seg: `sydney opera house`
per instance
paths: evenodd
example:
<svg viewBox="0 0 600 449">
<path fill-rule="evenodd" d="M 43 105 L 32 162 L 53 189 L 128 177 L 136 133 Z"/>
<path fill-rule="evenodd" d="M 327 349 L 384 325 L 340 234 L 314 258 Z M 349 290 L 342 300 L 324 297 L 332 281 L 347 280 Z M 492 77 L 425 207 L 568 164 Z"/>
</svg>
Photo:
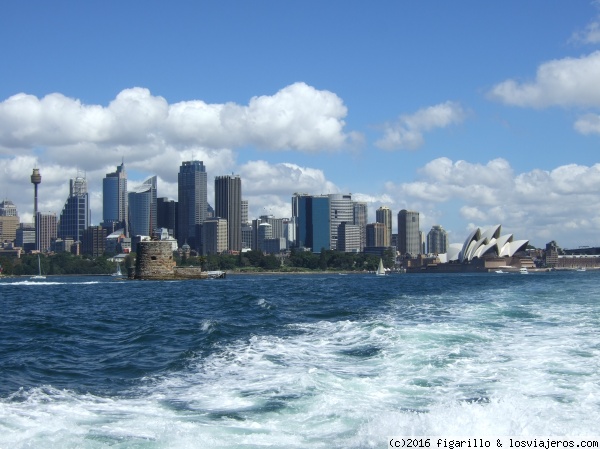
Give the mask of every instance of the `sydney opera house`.
<svg viewBox="0 0 600 449">
<path fill-rule="evenodd" d="M 485 272 L 502 270 L 507 271 L 518 271 L 523 267 L 529 269 L 535 267 L 532 259 L 526 255 L 525 251 L 529 242 L 528 240 L 515 240 L 512 234 L 501 235 L 501 225 L 497 225 L 487 228 L 478 228 L 471 232 L 463 244 L 451 244 L 447 253 L 441 254 L 434 258 L 423 258 L 415 264 L 411 264 L 407 267 L 407 271 L 414 272 L 424 271 L 433 272 Z"/>
</svg>

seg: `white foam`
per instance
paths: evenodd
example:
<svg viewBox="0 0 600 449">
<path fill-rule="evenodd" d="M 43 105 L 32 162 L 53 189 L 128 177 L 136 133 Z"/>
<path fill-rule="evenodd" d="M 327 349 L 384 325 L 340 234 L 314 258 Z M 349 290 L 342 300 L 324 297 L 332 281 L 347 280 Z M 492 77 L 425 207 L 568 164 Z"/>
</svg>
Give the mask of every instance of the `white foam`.
<svg viewBox="0 0 600 449">
<path fill-rule="evenodd" d="M 128 447 L 213 448 L 237 445 L 248 447 L 384 447 L 386 435 L 482 436 L 487 435 L 595 435 L 600 417 L 600 348 L 597 341 L 598 312 L 585 305 L 570 307 L 568 317 L 561 306 L 548 304 L 513 306 L 500 301 L 494 303 L 446 307 L 443 319 L 419 324 L 396 315 L 374 317 L 365 321 L 320 322 L 290 325 L 280 336 L 258 335 L 229 344 L 205 358 L 197 358 L 188 370 L 149 383 L 132 398 L 101 398 L 48 388 L 21 392 L 19 396 L 0 401 L 0 448 Z M 200 325 L 203 332 L 210 332 L 215 324 L 207 320 Z"/>
</svg>

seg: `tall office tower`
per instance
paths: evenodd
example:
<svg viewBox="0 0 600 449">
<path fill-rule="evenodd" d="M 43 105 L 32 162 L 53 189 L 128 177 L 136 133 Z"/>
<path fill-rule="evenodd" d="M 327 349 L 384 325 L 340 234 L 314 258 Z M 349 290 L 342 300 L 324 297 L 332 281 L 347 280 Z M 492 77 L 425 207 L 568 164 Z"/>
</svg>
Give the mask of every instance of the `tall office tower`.
<svg viewBox="0 0 600 449">
<path fill-rule="evenodd" d="M 290 219 L 284 219 L 283 226 L 284 224 L 284 236 L 286 239 L 286 248 L 288 249 L 295 245 L 296 239 L 297 220 L 295 216 Z"/>
<path fill-rule="evenodd" d="M 376 223 L 384 223 L 386 231 L 384 237 L 384 246 L 391 246 L 392 230 L 392 210 L 385 206 L 381 206 L 376 212 Z"/>
<path fill-rule="evenodd" d="M 331 230 L 330 221 L 330 199 L 328 195 L 313 196 L 295 193 L 292 199 L 292 210 L 297 223 L 296 238 L 296 246 L 299 248 L 310 248 L 313 253 L 320 253 L 322 249 L 326 250 L 330 249 L 331 240 L 330 236 Z"/>
<path fill-rule="evenodd" d="M 338 228 L 342 222 L 353 223 L 353 204 L 351 194 L 329 194 L 330 204 L 330 248 L 333 250 L 338 250 L 337 240 Z"/>
<path fill-rule="evenodd" d="M 34 226 L 36 229 L 36 245 L 35 250 L 39 251 L 40 249 L 38 245 L 39 239 L 37 235 L 37 231 L 38 225 L 37 227 L 38 204 L 38 186 L 41 182 L 41 175 L 38 168 L 34 168 L 31 177 L 31 181 L 34 185 Z"/>
<path fill-rule="evenodd" d="M 55 213 L 44 213 L 38 212 L 36 216 L 36 248 L 39 248 L 39 251 L 46 252 L 50 251 L 51 240 L 57 238 L 57 218 Z"/>
<path fill-rule="evenodd" d="M 212 254 L 219 254 L 227 250 L 228 246 L 228 231 L 227 220 L 222 218 L 208 218 L 203 224 L 202 240 L 203 238 L 202 246 L 205 254 L 209 255 Z"/>
<path fill-rule="evenodd" d="M 271 215 L 263 215 L 259 217 L 261 223 L 267 223 L 271 225 L 271 236 L 268 238 L 280 238 L 284 237 L 284 221 L 287 219 L 281 218 L 276 218 Z"/>
<path fill-rule="evenodd" d="M 266 240 L 273 238 L 272 233 L 272 225 L 266 221 L 262 221 L 258 226 L 257 231 L 257 250 L 259 251 L 266 252 Z"/>
<path fill-rule="evenodd" d="M 385 240 L 386 230 L 385 224 L 381 223 L 369 223 L 366 227 L 366 248 L 379 247 L 384 247 Z"/>
<path fill-rule="evenodd" d="M 349 252 L 360 252 L 360 230 L 359 226 L 351 223 L 343 222 L 338 226 L 338 251 Z"/>
<path fill-rule="evenodd" d="M 242 200 L 241 203 L 241 208 L 242 206 L 241 213 L 241 221 L 242 225 L 247 224 L 249 224 L 248 218 L 249 220 L 248 200 Z"/>
<path fill-rule="evenodd" d="M 15 246 L 22 248 L 26 253 L 30 252 L 35 250 L 36 246 L 36 232 L 33 223 L 20 223 L 20 224 L 16 231 Z"/>
<path fill-rule="evenodd" d="M 414 211 L 410 211 L 403 209 L 398 214 L 398 240 L 399 246 L 398 250 L 402 256 L 408 254 L 414 256 L 422 253 L 421 240 L 419 233 L 419 212 Z"/>
<path fill-rule="evenodd" d="M 103 216 L 102 226 L 108 229 L 112 232 L 118 229 L 124 229 L 125 236 L 129 236 L 128 229 L 128 209 L 127 175 L 123 163 L 117 167 L 115 172 L 106 174 L 105 178 L 103 178 Z"/>
<path fill-rule="evenodd" d="M 0 203 L 0 216 L 11 216 L 16 217 L 18 216 L 17 209 L 13 202 L 9 200 L 6 199 L 1 202 Z"/>
<path fill-rule="evenodd" d="M 91 223 L 91 216 L 89 204 L 89 195 L 87 191 L 87 180 L 83 177 L 77 177 L 70 180 L 69 194 L 60 216 L 57 233 L 59 238 L 64 239 L 70 238 L 76 241 L 81 241 L 83 232 Z"/>
<path fill-rule="evenodd" d="M 152 236 L 156 228 L 157 212 L 157 177 L 153 176 L 145 181 L 140 187 L 133 191 L 128 193 L 128 202 L 129 209 L 128 213 L 129 219 L 129 229 L 131 237 L 139 236 Z"/>
<path fill-rule="evenodd" d="M 207 197 L 207 174 L 206 169 L 202 161 L 195 160 L 182 162 L 178 175 L 178 206 L 177 229 L 176 233 L 179 247 L 186 243 L 193 249 L 199 250 L 202 242 L 196 237 L 197 225 L 202 225 L 207 218 L 207 213 L 209 207 Z"/>
<path fill-rule="evenodd" d="M 364 249 L 366 245 L 366 226 L 368 222 L 368 207 L 366 202 L 353 202 L 353 223 L 359 226 L 360 238 L 360 252 Z"/>
<path fill-rule="evenodd" d="M 107 236 L 107 230 L 100 226 L 89 226 L 83 233 L 81 245 L 81 252 L 92 256 L 93 257 L 97 257 L 103 255 L 105 251 L 106 240 Z"/>
<path fill-rule="evenodd" d="M 176 237 L 176 231 L 177 215 L 178 203 L 173 200 L 164 197 L 162 198 L 157 198 L 157 228 L 165 228 L 169 230 L 170 235 Z"/>
<path fill-rule="evenodd" d="M 246 224 L 242 224 L 242 249 L 254 249 L 253 246 L 253 228 L 251 224 L 247 223 Z"/>
<path fill-rule="evenodd" d="M 19 219 L 16 207 L 12 201 L 8 200 L 3 200 L 0 204 L 0 242 L 15 241 L 16 237 L 16 231 L 19 226 Z"/>
<path fill-rule="evenodd" d="M 215 177 L 215 213 L 216 217 L 227 219 L 228 233 L 228 249 L 231 251 L 241 251 L 242 245 L 241 231 L 242 227 L 241 217 L 242 211 L 241 201 L 242 193 L 241 178 L 237 175 L 226 175 Z"/>
</svg>

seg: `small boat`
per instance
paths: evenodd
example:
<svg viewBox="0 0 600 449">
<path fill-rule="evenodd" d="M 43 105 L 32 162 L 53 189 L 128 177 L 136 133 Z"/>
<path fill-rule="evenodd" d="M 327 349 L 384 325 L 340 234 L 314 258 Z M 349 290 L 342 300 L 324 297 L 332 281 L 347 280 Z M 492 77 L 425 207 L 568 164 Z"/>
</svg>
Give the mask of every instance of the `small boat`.
<svg viewBox="0 0 600 449">
<path fill-rule="evenodd" d="M 376 275 L 379 276 L 384 276 L 386 275 L 385 268 L 384 270 L 382 259 L 380 258 L 378 269 L 377 268 Z"/>
<path fill-rule="evenodd" d="M 495 270 L 495 273 L 501 274 L 506 273 L 506 272 L 500 269 L 499 270 Z"/>
<path fill-rule="evenodd" d="M 519 269 L 519 273 L 522 274 L 527 274 L 529 273 L 527 268 L 526 267 L 522 267 Z"/>
<path fill-rule="evenodd" d="M 42 274 L 41 267 L 40 257 L 38 253 L 38 274 L 36 275 L 31 276 L 30 279 L 36 280 L 37 279 L 46 279 L 46 276 Z"/>
<path fill-rule="evenodd" d="M 581 267 L 576 270 L 580 272 L 585 272 L 586 270 L 586 268 L 585 267 Z"/>
<path fill-rule="evenodd" d="M 117 277 L 121 277 L 122 275 L 121 268 L 120 270 L 120 265 L 117 261 L 117 267 L 116 272 L 112 274 L 112 276 Z"/>
</svg>

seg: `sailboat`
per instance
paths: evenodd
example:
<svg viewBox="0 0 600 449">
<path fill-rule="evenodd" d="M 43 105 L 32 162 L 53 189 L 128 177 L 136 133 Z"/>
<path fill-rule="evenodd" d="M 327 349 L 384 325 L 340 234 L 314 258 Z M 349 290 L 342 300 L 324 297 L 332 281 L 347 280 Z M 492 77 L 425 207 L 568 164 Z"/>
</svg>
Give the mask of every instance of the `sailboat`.
<svg viewBox="0 0 600 449">
<path fill-rule="evenodd" d="M 121 263 L 117 262 L 117 267 L 116 272 L 111 275 L 117 277 L 123 276 L 120 268 L 120 264 Z"/>
<path fill-rule="evenodd" d="M 378 269 L 377 268 L 376 275 L 379 276 L 385 276 L 386 273 L 384 268 L 383 265 L 382 259 L 380 258 Z"/>
<path fill-rule="evenodd" d="M 38 274 L 30 277 L 30 279 L 46 279 L 46 276 L 42 275 L 40 257 L 38 253 Z"/>
</svg>

